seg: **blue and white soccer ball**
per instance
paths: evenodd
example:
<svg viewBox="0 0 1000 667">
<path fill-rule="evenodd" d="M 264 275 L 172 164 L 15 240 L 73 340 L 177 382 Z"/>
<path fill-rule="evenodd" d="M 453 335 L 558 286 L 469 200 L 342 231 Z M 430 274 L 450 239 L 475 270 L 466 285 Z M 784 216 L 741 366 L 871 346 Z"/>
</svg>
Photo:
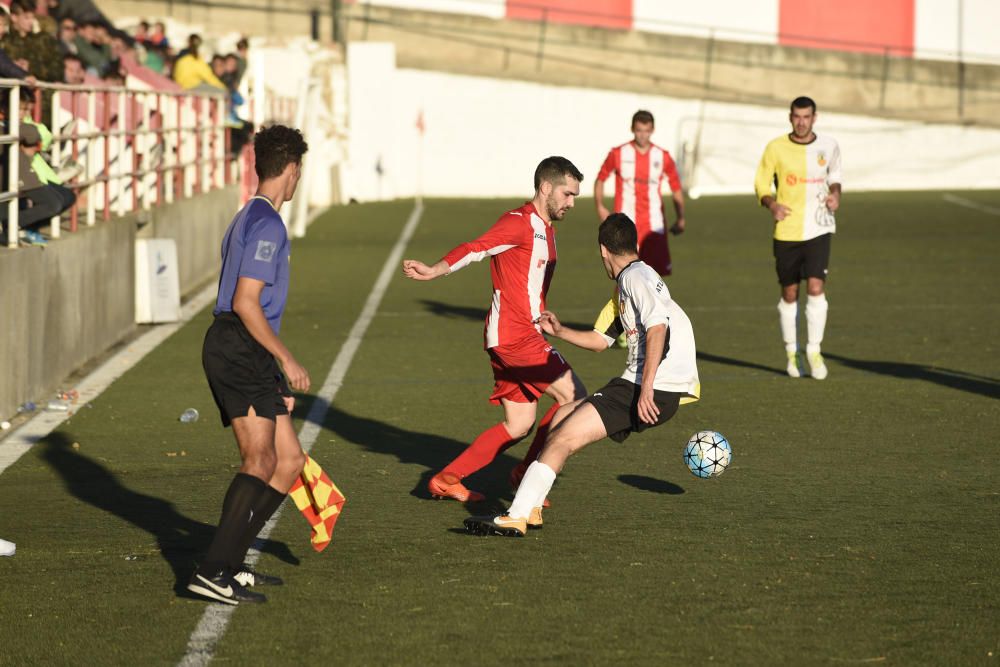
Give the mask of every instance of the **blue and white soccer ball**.
<svg viewBox="0 0 1000 667">
<path fill-rule="evenodd" d="M 692 436 L 687 443 L 684 454 L 684 462 L 695 476 L 702 478 L 716 477 L 724 472 L 732 460 L 732 449 L 727 439 L 720 433 L 713 431 L 700 431 Z"/>
</svg>

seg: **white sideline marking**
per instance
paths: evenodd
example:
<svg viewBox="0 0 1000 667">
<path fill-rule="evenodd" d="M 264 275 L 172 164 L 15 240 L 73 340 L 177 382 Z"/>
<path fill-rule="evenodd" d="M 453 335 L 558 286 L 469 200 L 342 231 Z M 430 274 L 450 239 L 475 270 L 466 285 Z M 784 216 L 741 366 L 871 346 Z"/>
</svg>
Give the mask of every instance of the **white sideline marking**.
<svg viewBox="0 0 1000 667">
<path fill-rule="evenodd" d="M 942 196 L 944 200 L 961 206 L 982 212 L 991 215 L 1000 217 L 1000 207 L 995 207 L 987 205 L 965 198 L 950 194 L 946 194 Z"/>
<path fill-rule="evenodd" d="M 415 206 L 388 258 L 358 318 L 354 324 L 310 410 L 299 433 L 299 441 L 307 453 L 314 444 L 331 403 L 342 385 L 345 376 L 393 276 L 399 269 L 403 253 L 421 217 L 423 209 L 422 201 L 417 199 Z M 209 604 L 189 639 L 186 652 L 178 664 L 184 667 L 206 666 L 214 656 L 214 650 L 225 631 L 229 621 L 237 606 L 218 604 Z M 259 533 L 259 540 L 267 540 L 281 515 L 280 507 Z M 247 563 L 253 566 L 261 553 L 252 548 L 247 557 Z"/>
<path fill-rule="evenodd" d="M 77 405 L 70 407 L 77 412 L 97 397 L 111 384 L 186 323 L 205 307 L 214 301 L 217 293 L 217 285 L 213 283 L 207 286 L 184 305 L 181 310 L 181 319 L 177 322 L 157 326 L 139 337 L 110 358 L 76 385 L 79 396 Z M 39 404 L 40 412 L 25 423 L 0 443 L 0 473 L 13 464 L 37 442 L 47 436 L 71 416 L 66 412 L 46 412 L 44 404 Z"/>
</svg>

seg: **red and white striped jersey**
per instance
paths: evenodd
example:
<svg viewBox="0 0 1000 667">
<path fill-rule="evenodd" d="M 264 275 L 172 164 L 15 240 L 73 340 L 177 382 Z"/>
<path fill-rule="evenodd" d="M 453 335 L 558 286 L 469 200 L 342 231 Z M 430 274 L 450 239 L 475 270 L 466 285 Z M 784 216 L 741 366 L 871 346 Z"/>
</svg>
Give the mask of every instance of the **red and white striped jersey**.
<svg viewBox="0 0 1000 667">
<path fill-rule="evenodd" d="M 527 338 L 541 336 L 541 328 L 535 323 L 545 308 L 545 300 L 557 259 L 554 227 L 546 223 L 538 214 L 532 203 L 528 202 L 520 208 L 506 213 L 485 233 L 477 239 L 460 245 L 446 254 L 444 258 L 453 272 L 489 256 L 493 293 L 492 303 L 485 324 L 485 348 L 514 345 Z"/>
<path fill-rule="evenodd" d="M 668 152 L 654 144 L 644 154 L 637 150 L 631 141 L 610 150 L 596 179 L 605 181 L 613 172 L 616 176 L 614 211 L 626 214 L 635 222 L 640 242 L 649 232 L 664 233 L 665 225 L 661 192 L 661 182 L 666 177 L 672 191 L 677 192 L 681 186 L 675 163 Z"/>
</svg>

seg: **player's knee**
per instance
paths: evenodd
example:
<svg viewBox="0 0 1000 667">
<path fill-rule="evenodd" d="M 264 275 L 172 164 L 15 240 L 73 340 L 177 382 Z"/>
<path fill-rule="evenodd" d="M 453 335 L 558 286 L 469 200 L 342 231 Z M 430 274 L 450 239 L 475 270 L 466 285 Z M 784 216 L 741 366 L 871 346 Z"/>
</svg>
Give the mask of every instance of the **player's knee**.
<svg viewBox="0 0 1000 667">
<path fill-rule="evenodd" d="M 257 452 L 253 452 L 246 457 L 243 463 L 243 471 L 250 474 L 266 480 L 271 478 L 277 466 L 277 459 L 275 453 L 269 450 L 265 450 Z"/>
<path fill-rule="evenodd" d="M 307 455 L 300 449 L 295 452 L 288 455 L 282 462 L 281 466 L 288 474 L 291 478 L 295 478 L 301 475 L 307 462 Z"/>
<path fill-rule="evenodd" d="M 525 420 L 504 421 L 504 426 L 508 432 L 511 438 L 516 440 L 526 437 L 531 431 L 534 426 L 534 421 Z"/>
</svg>

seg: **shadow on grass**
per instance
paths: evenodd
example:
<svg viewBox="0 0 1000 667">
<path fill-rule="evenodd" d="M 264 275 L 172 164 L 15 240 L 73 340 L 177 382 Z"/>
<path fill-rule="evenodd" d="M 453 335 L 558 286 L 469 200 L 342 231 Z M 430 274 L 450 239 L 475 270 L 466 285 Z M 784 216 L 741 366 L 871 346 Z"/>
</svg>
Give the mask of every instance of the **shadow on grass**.
<svg viewBox="0 0 1000 667">
<path fill-rule="evenodd" d="M 764 371 L 765 372 L 783 376 L 786 374 L 785 369 L 732 358 L 717 355 L 702 351 L 697 351 L 697 360 L 708 362 L 734 366 Z"/>
<path fill-rule="evenodd" d="M 928 365 L 898 362 L 853 359 L 823 351 L 825 359 L 835 360 L 847 367 L 874 373 L 910 380 L 921 380 L 947 387 L 996 399 L 1000 398 L 1000 379 L 992 378 L 965 372 Z"/>
<path fill-rule="evenodd" d="M 634 487 L 641 490 L 670 495 L 677 495 L 685 493 L 685 490 L 681 487 L 668 481 L 654 478 L 643 475 L 624 474 L 619 476 L 618 480 L 623 483 Z"/>
<path fill-rule="evenodd" d="M 410 492 L 412 496 L 423 499 L 431 499 L 427 486 L 429 479 L 468 447 L 469 442 L 462 442 L 447 437 L 400 428 L 378 420 L 351 414 L 331 404 L 323 426 L 338 436 L 360 445 L 373 452 L 395 456 L 400 463 L 420 465 L 426 468 Z M 501 452 L 491 464 L 469 477 L 468 487 L 486 494 L 488 504 L 490 498 L 511 497 L 507 480 L 509 472 L 521 459 Z M 481 510 L 483 503 L 465 503 L 468 507 Z"/>
<path fill-rule="evenodd" d="M 172 502 L 126 488 L 111 471 L 73 448 L 68 437 L 61 432 L 54 432 L 36 444 L 43 458 L 61 477 L 68 491 L 80 500 L 122 519 L 150 533 L 156 540 L 161 554 L 173 571 L 175 578 L 175 590 L 180 597 L 193 597 L 185 589 L 194 567 L 194 557 L 206 551 L 215 532 L 215 526 L 191 519 L 178 512 Z M 257 543 L 262 550 L 287 563 L 298 564 L 299 559 L 293 555 L 284 543 L 269 540 L 264 544 Z M 225 489 L 220 487 L 211 491 L 218 494 L 220 506 Z"/>
<path fill-rule="evenodd" d="M 422 299 L 421 302 L 428 311 L 437 316 L 456 318 L 463 318 L 481 322 L 485 320 L 487 310 L 484 309 L 453 305 L 433 300 Z M 574 329 L 587 330 L 592 329 L 593 323 L 569 322 L 563 322 L 561 323 Z"/>
</svg>

